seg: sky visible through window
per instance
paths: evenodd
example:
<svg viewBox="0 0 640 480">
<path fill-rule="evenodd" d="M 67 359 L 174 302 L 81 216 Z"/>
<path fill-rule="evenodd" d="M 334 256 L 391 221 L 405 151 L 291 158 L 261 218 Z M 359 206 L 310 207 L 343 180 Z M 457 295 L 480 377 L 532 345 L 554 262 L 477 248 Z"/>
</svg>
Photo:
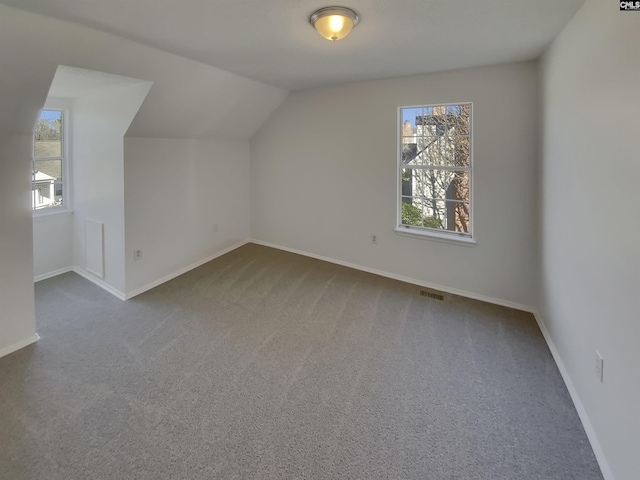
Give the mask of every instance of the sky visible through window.
<svg viewBox="0 0 640 480">
<path fill-rule="evenodd" d="M 424 115 L 433 115 L 433 107 L 424 108 L 424 113 L 422 108 L 403 108 L 401 109 L 403 117 L 402 120 L 403 123 L 409 121 L 412 128 L 415 128 L 415 121 L 417 117 Z M 447 106 L 445 111 L 449 114 L 460 114 L 460 107 L 456 105 L 452 106 Z"/>
<path fill-rule="evenodd" d="M 54 120 L 59 118 L 60 116 L 60 111 L 50 110 L 43 110 L 41 114 L 40 119 Z"/>
</svg>

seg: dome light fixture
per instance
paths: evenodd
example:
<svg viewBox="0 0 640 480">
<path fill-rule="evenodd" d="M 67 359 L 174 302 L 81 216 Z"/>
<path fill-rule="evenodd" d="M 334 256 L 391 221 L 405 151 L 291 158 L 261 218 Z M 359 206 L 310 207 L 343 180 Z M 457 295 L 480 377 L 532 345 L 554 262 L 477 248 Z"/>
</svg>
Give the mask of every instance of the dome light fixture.
<svg viewBox="0 0 640 480">
<path fill-rule="evenodd" d="M 312 13 L 309 19 L 310 23 L 318 32 L 323 37 L 334 42 L 347 36 L 355 25 L 357 25 L 360 19 L 359 15 L 354 11 L 346 7 L 332 6 L 319 9 Z"/>
</svg>

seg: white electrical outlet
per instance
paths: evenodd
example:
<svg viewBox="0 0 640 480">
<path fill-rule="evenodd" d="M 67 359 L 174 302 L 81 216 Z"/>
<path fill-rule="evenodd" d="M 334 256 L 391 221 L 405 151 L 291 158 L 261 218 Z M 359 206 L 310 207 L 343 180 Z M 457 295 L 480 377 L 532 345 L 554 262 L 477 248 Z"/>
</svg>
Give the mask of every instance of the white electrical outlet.
<svg viewBox="0 0 640 480">
<path fill-rule="evenodd" d="M 374 234 L 372 234 L 371 237 L 371 243 L 373 244 L 377 244 L 377 236 Z"/>
<path fill-rule="evenodd" d="M 136 261 L 142 258 L 142 250 L 140 249 L 135 249 L 134 252 L 134 261 Z"/>
<path fill-rule="evenodd" d="M 597 377 L 602 384 L 603 382 L 603 358 L 600 353 L 596 350 L 595 353 L 595 372 Z"/>
<path fill-rule="evenodd" d="M 218 223 L 213 223 L 212 228 L 212 233 L 217 233 L 218 231 Z"/>
</svg>

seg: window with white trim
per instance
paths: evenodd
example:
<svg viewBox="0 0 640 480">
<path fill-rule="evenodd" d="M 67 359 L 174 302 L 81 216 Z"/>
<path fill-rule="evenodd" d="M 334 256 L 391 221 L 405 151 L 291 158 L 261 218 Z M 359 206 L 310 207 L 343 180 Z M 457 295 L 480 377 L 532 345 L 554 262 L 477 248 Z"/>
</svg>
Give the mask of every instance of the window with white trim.
<svg viewBox="0 0 640 480">
<path fill-rule="evenodd" d="M 36 211 L 56 207 L 61 207 L 65 205 L 65 198 L 66 191 L 64 174 L 67 162 L 67 151 L 65 125 L 65 114 L 64 110 L 44 109 L 41 113 L 34 132 L 34 145 L 32 169 L 32 210 Z"/>
<path fill-rule="evenodd" d="M 467 103 L 399 107 L 398 176 L 398 191 L 397 232 L 473 242 L 472 217 L 472 103 Z"/>
</svg>

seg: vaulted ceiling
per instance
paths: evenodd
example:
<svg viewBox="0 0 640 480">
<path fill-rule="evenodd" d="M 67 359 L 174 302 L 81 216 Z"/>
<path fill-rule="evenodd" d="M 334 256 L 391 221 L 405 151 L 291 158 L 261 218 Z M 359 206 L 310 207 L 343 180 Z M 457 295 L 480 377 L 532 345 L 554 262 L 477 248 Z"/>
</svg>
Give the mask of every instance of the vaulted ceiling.
<svg viewBox="0 0 640 480">
<path fill-rule="evenodd" d="M 286 96 L 287 91 L 195 61 L 89 28 L 31 13 L 0 4 L 0 135 L 4 130 L 14 134 L 30 135 L 49 91 L 54 96 L 75 97 L 88 87 L 86 83 L 74 81 L 63 88 L 56 83 L 50 91 L 56 70 L 61 65 L 108 74 L 113 79 L 113 75 L 153 82 L 151 89 L 128 131 L 128 136 L 172 138 L 222 138 L 232 140 L 249 140 Z"/>
<path fill-rule="evenodd" d="M 299 89 L 355 81 L 533 59 L 538 57 L 585 0 L 343 0 L 340 4 L 355 9 L 361 16 L 361 22 L 348 38 L 334 44 L 322 39 L 309 24 L 308 17 L 316 9 L 333 3 L 320 0 L 111 0 L 105 1 L 73 0 L 0 0 L 7 5 L 104 31 L 284 89 Z"/>
</svg>

